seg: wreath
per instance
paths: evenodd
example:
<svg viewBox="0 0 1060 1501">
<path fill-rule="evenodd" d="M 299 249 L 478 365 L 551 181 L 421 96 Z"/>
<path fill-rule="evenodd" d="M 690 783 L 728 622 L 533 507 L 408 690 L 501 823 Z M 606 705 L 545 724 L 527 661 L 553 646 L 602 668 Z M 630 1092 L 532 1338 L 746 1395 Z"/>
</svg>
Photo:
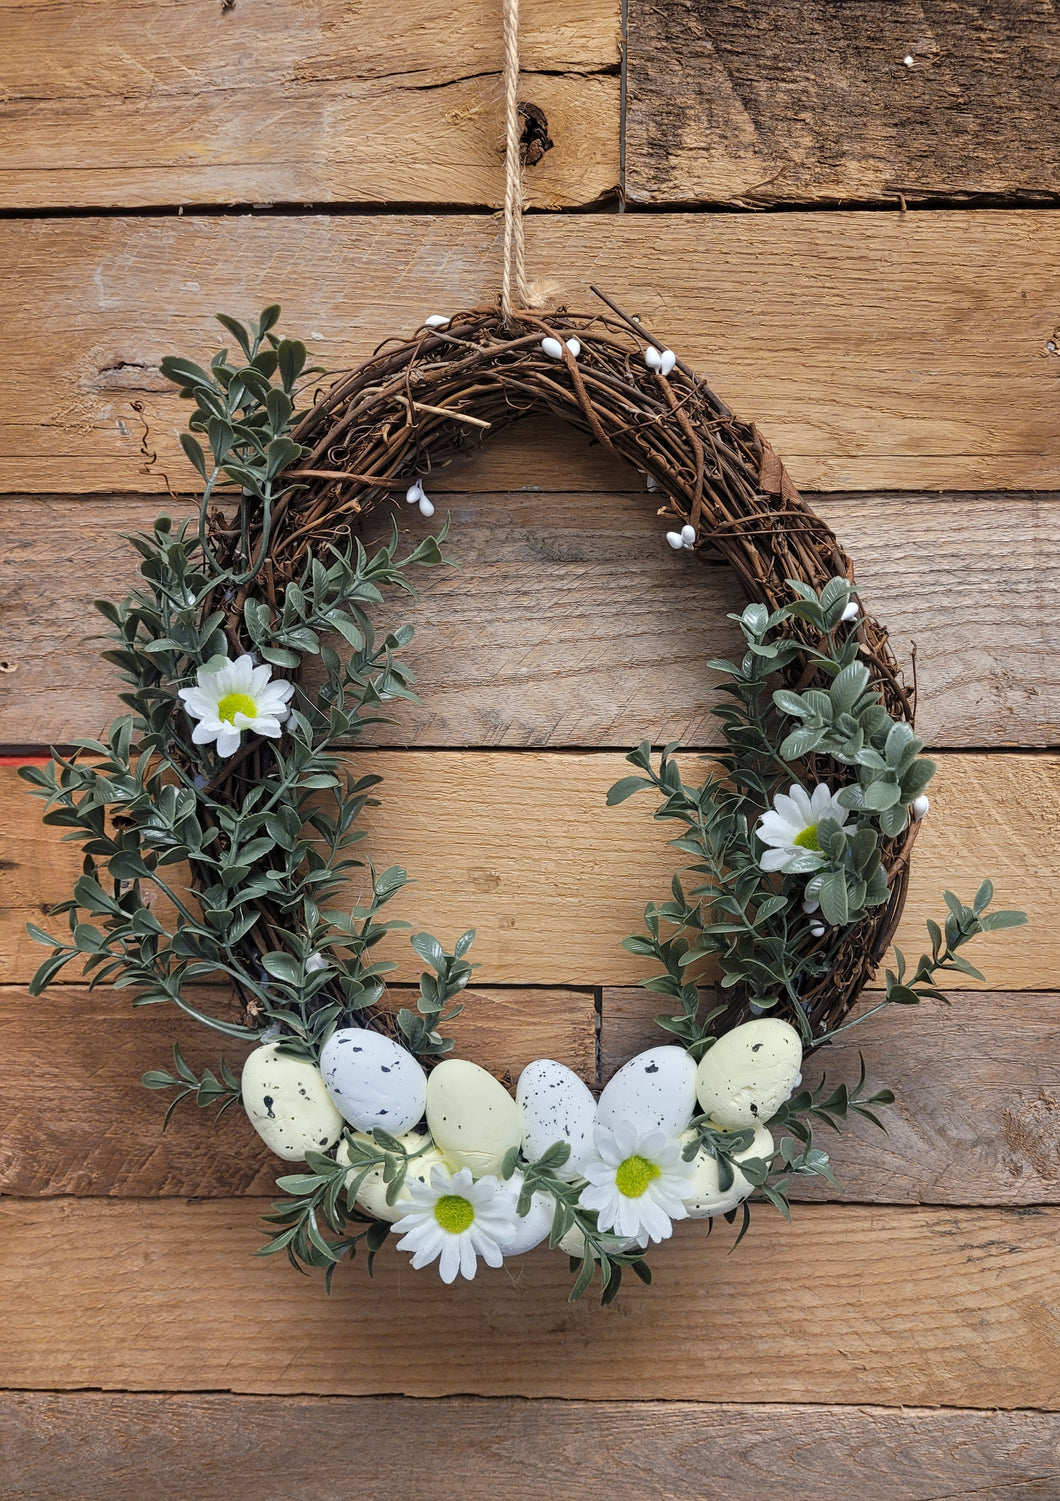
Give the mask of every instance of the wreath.
<svg viewBox="0 0 1060 1501">
<path fill-rule="evenodd" d="M 133 542 L 141 555 L 139 587 L 120 605 L 101 600 L 127 709 L 106 736 L 21 773 L 47 803 L 45 819 L 84 844 L 84 868 L 67 903 L 69 938 L 29 928 L 51 950 L 30 987 L 36 996 L 79 955 L 93 983 L 136 987 L 135 1005 L 170 1003 L 208 1028 L 253 1046 L 238 1078 L 226 1061 L 198 1075 L 174 1047 L 174 1068 L 144 1075 L 148 1088 L 177 1090 L 164 1124 L 182 1099 L 223 1111 L 238 1101 L 268 1148 L 304 1168 L 279 1180 L 266 1255 L 284 1250 L 295 1267 L 333 1270 L 363 1247 L 370 1263 L 392 1232 L 416 1268 L 435 1264 L 447 1283 L 546 1242 L 570 1255 L 576 1299 L 597 1276 L 604 1302 L 616 1296 L 625 1267 L 650 1282 L 648 1253 L 682 1218 L 749 1222 L 751 1202 L 766 1200 L 786 1215 L 792 1176 L 834 1176 L 815 1133 L 892 1102 L 890 1090 L 865 1095 L 865 1080 L 803 1089 L 802 1058 L 882 1007 L 944 997 L 935 982 L 947 971 L 979 976 L 958 950 L 977 933 L 1024 922 L 1023 913 L 988 911 L 993 889 L 985 880 L 969 905 L 946 892 L 948 915 L 915 965 L 897 951 L 878 1004 L 851 1019 L 851 1007 L 886 955 L 900 917 L 933 767 L 914 731 L 914 709 L 880 626 L 860 607 L 851 564 L 827 526 L 803 502 L 773 450 L 660 341 L 606 298 L 607 315 L 476 310 L 428 319 L 409 340 L 390 341 L 296 412 L 315 377 L 302 342 L 277 335 L 278 306 L 246 324 L 221 316 L 236 350 L 220 349 L 207 369 L 175 356 L 161 366 L 194 406 L 182 444 L 204 485 L 197 520 L 160 519 Z M 636 468 L 659 501 L 670 548 L 720 556 L 737 574 L 749 603 L 735 619 L 746 644 L 741 660 L 712 663 L 725 676 L 717 714 L 725 743 L 698 784 L 687 782 L 673 746 L 638 746 L 607 804 L 650 791 L 680 863 L 667 899 L 650 902 L 626 949 L 652 962 L 666 1041 L 626 1063 L 596 1097 L 570 1069 L 548 1058 L 528 1064 L 512 1090 L 472 1061 L 454 1058 L 444 1031 L 472 974 L 473 928 L 448 947 L 425 931 L 410 935 L 423 967 L 415 1009 L 390 1004 L 379 946 L 407 927 L 383 912 L 408 875 L 357 861 L 358 823 L 380 780 L 339 754 L 396 699 L 416 696 L 399 656 L 413 634 L 408 625 L 381 634 L 372 622 L 385 590 L 413 592 L 413 572 L 443 565 L 448 523 L 400 557 L 398 533 L 370 555 L 357 535 L 358 517 L 393 499 L 432 517 L 431 482 L 446 466 L 533 412 L 559 417 Z M 215 1014 L 200 995 L 220 978 L 232 987 L 239 1014 Z M 308 658 L 319 664 L 313 688 L 299 674 Z"/>
</svg>

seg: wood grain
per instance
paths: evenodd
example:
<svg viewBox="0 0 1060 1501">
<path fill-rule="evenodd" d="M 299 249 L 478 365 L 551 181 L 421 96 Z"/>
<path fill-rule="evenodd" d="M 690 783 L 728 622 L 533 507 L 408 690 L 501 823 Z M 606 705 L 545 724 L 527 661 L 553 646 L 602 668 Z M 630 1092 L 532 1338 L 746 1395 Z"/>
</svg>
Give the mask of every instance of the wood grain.
<svg viewBox="0 0 1060 1501">
<path fill-rule="evenodd" d="M 457 1398 L 428 1402 L 397 1398 L 289 1398 L 20 1392 L 0 1398 L 0 1480 L 10 1501 L 69 1501 L 69 1475 L 76 1468 L 80 1501 L 198 1501 L 222 1488 L 229 1501 L 253 1501 L 297 1493 L 301 1501 L 334 1501 L 356 1473 L 358 1495 L 378 1501 L 392 1494 L 394 1455 L 400 1452 L 402 1501 L 437 1501 L 440 1485 L 474 1501 L 534 1501 L 553 1493 L 558 1473 L 575 1474 L 581 1501 L 683 1501 L 723 1491 L 728 1501 L 756 1501 L 773 1492 L 800 1501 L 850 1494 L 871 1501 L 1053 1501 L 1060 1483 L 1060 1419 L 1049 1413 L 752 1404 L 574 1402 Z"/>
<path fill-rule="evenodd" d="M 760 0 L 681 0 L 677 3 L 629 0 L 626 194 L 635 203 L 775 204 L 877 202 L 903 196 L 913 204 L 990 194 L 1047 201 L 1060 190 L 1060 120 L 1054 83 L 1060 56 L 1060 24 L 1050 0 L 901 0 L 881 6 L 871 0 L 764 3 Z"/>
<path fill-rule="evenodd" d="M 131 1008 L 128 992 L 63 990 L 48 997 L 48 1025 L 42 1028 L 38 1002 L 0 987 L 0 1020 L 7 1062 L 0 1102 L 0 1193 L 24 1196 L 62 1194 L 138 1197 L 268 1195 L 284 1167 L 252 1132 L 238 1104 L 215 1122 L 215 1113 L 186 1100 L 164 1135 L 163 1116 L 175 1093 L 147 1091 L 139 1082 L 146 1069 L 172 1068 L 172 1045 L 178 1042 L 186 1059 L 200 1074 L 205 1065 L 217 1070 L 222 1052 L 237 1074 L 247 1050 L 238 1043 L 212 1035 L 168 1008 Z M 456 1042 L 456 1051 L 497 1074 L 515 1077 L 534 1057 L 553 1056 L 575 1070 L 591 1084 L 595 1084 L 595 1006 L 592 991 L 468 990 L 464 996 L 465 1012 L 444 1029 Z M 207 996 L 203 1008 L 223 1015 L 224 997 Z M 396 990 L 394 1004 L 414 1004 L 406 993 Z"/>
<path fill-rule="evenodd" d="M 871 1090 L 887 1084 L 898 1095 L 895 1107 L 881 1112 L 888 1134 L 855 1119 L 840 1137 L 821 1132 L 841 1183 L 841 1192 L 795 1178 L 794 1199 L 896 1204 L 1060 1204 L 1060 996 L 1050 993 L 989 993 L 960 996 L 951 1010 L 932 1003 L 867 1022 L 806 1067 L 807 1084 L 816 1084 L 822 1075 L 854 1085 L 863 1053 Z M 280 1168 L 234 1107 L 215 1125 L 212 1113 L 185 1103 L 163 1136 L 162 1115 L 172 1095 L 148 1093 L 139 1082 L 145 1069 L 168 1066 L 174 1040 L 194 1067 L 216 1066 L 221 1049 L 237 1072 L 243 1050 L 162 1009 L 132 1010 L 126 993 L 87 992 L 71 987 L 51 992 L 46 1029 L 33 1002 L 13 987 L 0 990 L 0 1027 L 5 1040 L 5 1086 L 0 1098 L 0 1192 L 25 1198 L 66 1194 L 134 1198 L 267 1196 Z M 451 1026 L 458 1053 L 513 1078 L 532 1057 L 557 1057 L 595 1084 L 593 996 L 584 992 L 494 990 L 469 993 L 467 1014 Z M 603 992 L 600 1083 L 637 1051 L 665 1040 L 651 1019 L 660 1006 L 644 990 L 608 989 Z"/>
<path fill-rule="evenodd" d="M 459 0 L 443 12 L 421 0 L 402 5 L 400 22 L 372 0 L 354 0 L 337 11 L 322 0 L 299 0 L 279 8 L 248 5 L 202 7 L 170 0 L 127 0 L 86 6 L 67 0 L 49 5 L 47 25 L 28 0 L 7 0 L 0 9 L 6 44 L 0 67 L 0 207 L 26 212 L 47 208 L 222 204 L 413 203 L 500 207 L 504 196 L 501 14 L 484 0 Z M 526 6 L 520 98 L 544 110 L 553 146 L 526 170 L 528 202 L 548 209 L 584 205 L 614 192 L 619 178 L 619 0 L 592 0 L 574 15 L 558 0 L 534 0 Z"/>
<path fill-rule="evenodd" d="M 792 1180 L 792 1197 L 804 1200 L 842 1199 L 848 1202 L 1010 1205 L 1060 1203 L 1060 995 L 1051 992 L 957 994 L 951 1007 L 932 1002 L 908 1010 L 895 1008 L 859 1025 L 806 1063 L 806 1087 L 816 1087 L 825 1076 L 832 1083 L 856 1084 L 862 1056 L 867 1066 L 867 1090 L 890 1087 L 897 1097 L 894 1106 L 879 1112 L 887 1133 L 853 1116 L 840 1137 L 823 1128 L 817 1143 L 828 1152 L 841 1185 L 841 1193 L 811 1180 Z M 600 1041 L 601 1078 L 606 1079 L 637 1052 L 665 1039 L 652 1018 L 662 1010 L 658 998 L 639 988 L 603 990 Z M 869 994 L 859 1009 L 863 1011 L 880 997 Z"/>
<path fill-rule="evenodd" d="M 356 760 L 384 776 L 381 806 L 365 814 L 367 835 L 359 857 L 404 865 L 416 879 L 387 907 L 394 917 L 405 917 L 449 942 L 473 923 L 478 934 L 472 955 L 482 966 L 475 979 L 479 985 L 628 985 L 650 971 L 620 947 L 623 936 L 640 931 L 644 903 L 668 892 L 675 863 L 665 841 L 672 830 L 652 820 L 647 798 L 606 810 L 606 789 L 629 769 L 617 753 L 365 751 Z M 944 915 L 940 892 L 948 886 L 968 900 L 988 870 L 1002 906 L 1020 906 L 1031 915 L 1030 927 L 977 939 L 974 959 L 994 989 L 1048 989 L 1054 986 L 1060 960 L 1060 934 L 1053 920 L 1060 878 L 1060 757 L 1053 755 L 944 755 L 932 789 L 932 810 L 917 843 L 910 896 L 897 941 L 915 957 L 924 945 L 924 917 Z M 13 766 L 0 767 L 0 825 L 9 831 L 3 854 L 9 864 L 0 898 L 0 971 L 8 983 L 26 983 L 45 953 L 25 932 L 26 921 L 40 922 L 49 904 L 65 900 L 81 866 L 76 852 L 40 823 L 40 803 L 28 795 Z M 396 980 L 416 980 L 420 969 L 395 942 Z"/>
<path fill-rule="evenodd" d="M 792 1225 L 763 1212 L 736 1254 L 728 1255 L 734 1233 L 724 1224 L 707 1239 L 703 1224 L 684 1224 L 653 1256 L 655 1286 L 623 1285 L 620 1304 L 610 1313 L 589 1302 L 567 1305 L 568 1259 L 544 1248 L 448 1290 L 432 1271 L 412 1272 L 403 1253 L 385 1249 L 370 1283 L 362 1264 L 343 1268 L 329 1299 L 318 1281 L 297 1276 L 282 1259 L 254 1260 L 262 1236 L 252 1200 L 200 1202 L 0 1199 L 0 1366 L 10 1387 L 233 1391 L 242 1393 L 437 1396 L 450 1394 L 643 1400 L 786 1401 L 1060 1408 L 1057 1286 L 1060 1209 L 890 1210 L 844 1206 L 801 1206 Z"/>
<path fill-rule="evenodd" d="M 365 743 L 434 746 L 630 746 L 643 738 L 700 747 L 716 744 L 710 659 L 732 656 L 738 638 L 725 613 L 741 608 L 738 590 L 726 568 L 696 564 L 662 545 L 655 503 L 644 493 L 473 493 L 445 496 L 454 523 L 447 550 L 461 565 L 417 580 L 421 600 L 387 605 L 386 619 L 412 622 L 418 634 L 405 658 L 416 674 L 423 705 L 393 705 L 394 724 L 371 729 Z M 856 558 L 866 607 L 885 620 L 900 658 L 916 643 L 920 733 L 934 748 L 1054 745 L 1060 718 L 1060 623 L 1051 602 L 1060 579 L 1060 538 L 1053 504 L 1045 494 L 854 495 L 814 497 L 814 503 Z M 116 674 L 100 658 L 94 597 L 122 598 L 136 577 L 136 556 L 122 538 L 150 525 L 160 505 L 155 497 L 105 496 L 92 501 L 59 496 L 8 496 L 0 513 L 1 745 L 50 745 L 93 734 L 118 711 Z M 555 467 L 578 452 L 571 433 L 539 438 Z M 389 533 L 390 508 L 367 519 L 365 543 Z M 996 535 L 1021 538 L 998 579 Z M 403 506 L 395 513 L 408 544 L 425 531 Z M 47 612 L 37 607 L 44 593 L 53 601 Z"/>
<path fill-rule="evenodd" d="M 530 274 L 550 281 L 556 300 L 585 306 L 592 281 L 654 326 L 740 412 L 759 421 L 801 487 L 814 490 L 1050 489 L 1060 487 L 1060 431 L 1055 420 L 1060 360 L 1045 349 L 1060 324 L 1060 302 L 1051 268 L 1060 258 L 1060 213 L 963 214 L 535 216 L 526 225 Z M 426 315 L 496 298 L 500 273 L 499 226 L 484 217 L 384 216 L 9 220 L 0 229 L 4 297 L 0 352 L 8 377 L 0 391 L 0 422 L 5 433 L 0 489 L 11 492 L 158 490 L 189 486 L 191 473 L 175 442 L 187 411 L 169 394 L 157 368 L 166 352 L 201 357 L 217 346 L 212 310 L 248 312 L 279 298 L 288 330 L 308 332 L 314 359 L 339 370 Z M 156 464 L 145 467 L 135 400 L 142 402 Z"/>
</svg>

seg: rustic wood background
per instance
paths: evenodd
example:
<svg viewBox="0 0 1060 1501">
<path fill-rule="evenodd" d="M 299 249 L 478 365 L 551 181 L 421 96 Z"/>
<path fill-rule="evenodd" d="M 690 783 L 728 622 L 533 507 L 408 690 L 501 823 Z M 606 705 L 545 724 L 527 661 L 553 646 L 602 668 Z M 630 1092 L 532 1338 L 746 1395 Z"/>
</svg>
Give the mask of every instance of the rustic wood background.
<svg viewBox="0 0 1060 1501">
<path fill-rule="evenodd" d="M 161 1136 L 162 1102 L 137 1083 L 178 1037 L 196 1064 L 216 1058 L 209 1036 L 71 981 L 32 1002 L 24 986 L 41 955 L 23 930 L 67 890 L 77 858 L 42 829 L 14 765 L 108 721 L 116 690 L 87 636 L 92 596 L 125 592 L 134 557 L 121 539 L 189 483 L 175 440 L 181 415 L 157 368 L 163 353 L 208 354 L 215 310 L 249 313 L 276 299 L 319 361 L 337 370 L 420 320 L 497 294 L 502 183 L 499 0 L 258 0 L 0 0 L 0 570 L 0 804 L 5 832 L 0 893 L 0 1494 L 20 1501 L 401 1498 L 757 1498 L 777 1491 L 796 1501 L 1060 1497 L 1060 734 L 1057 495 L 1060 482 L 1060 26 L 1052 0 L 627 0 L 524 0 L 522 97 L 544 110 L 554 145 L 527 176 L 528 220 L 530 273 L 577 307 L 592 279 L 650 322 L 745 416 L 756 418 L 857 559 L 865 594 L 904 657 L 918 644 L 923 729 L 941 763 L 904 929 L 909 947 L 947 884 L 968 895 L 983 872 L 1034 925 L 981 946 L 988 984 L 954 991 L 954 1005 L 874 1019 L 828 1063 L 896 1088 L 889 1136 L 854 1128 L 833 1146 L 843 1194 L 808 1193 L 790 1226 L 763 1211 L 735 1256 L 728 1227 L 683 1226 L 655 1258 L 656 1288 L 628 1287 L 614 1309 L 565 1304 L 566 1263 L 542 1251 L 450 1292 L 394 1255 L 340 1272 L 332 1298 L 279 1262 L 252 1259 L 278 1167 L 234 1112 L 216 1130 L 193 1112 Z M 497 1070 L 550 1053 L 597 1083 L 653 1035 L 640 968 L 618 945 L 667 878 L 661 834 L 635 802 L 608 814 L 601 799 L 627 748 L 645 736 L 710 748 L 711 657 L 728 646 L 732 580 L 664 547 L 652 502 L 631 474 L 564 433 L 532 425 L 441 483 L 464 573 L 431 580 L 414 612 L 424 701 L 359 757 L 388 777 L 371 847 L 418 875 L 402 907 L 447 937 L 475 922 L 479 970 L 459 1044 Z"/>
</svg>

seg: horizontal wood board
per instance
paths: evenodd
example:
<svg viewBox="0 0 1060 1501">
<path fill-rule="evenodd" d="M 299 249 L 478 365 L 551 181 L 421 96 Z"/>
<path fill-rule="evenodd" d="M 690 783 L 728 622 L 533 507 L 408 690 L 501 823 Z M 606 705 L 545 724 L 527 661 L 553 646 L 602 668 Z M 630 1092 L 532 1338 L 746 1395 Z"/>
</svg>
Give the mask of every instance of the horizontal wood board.
<svg viewBox="0 0 1060 1501">
<path fill-rule="evenodd" d="M 478 934 L 471 957 L 481 964 L 476 983 L 561 986 L 634 984 L 651 971 L 646 961 L 626 953 L 620 940 L 640 930 L 645 902 L 666 896 L 677 859 L 665 843 L 675 830 L 650 818 L 654 805 L 646 795 L 609 810 L 604 806 L 607 788 L 629 769 L 618 753 L 365 751 L 355 764 L 383 775 L 380 808 L 366 810 L 359 858 L 405 866 L 416 879 L 386 909 L 451 942 L 472 924 Z M 993 877 L 1000 905 L 1023 908 L 1032 917 L 1029 927 L 977 939 L 974 954 L 992 989 L 1052 989 L 1058 972 L 1060 936 L 1052 919 L 1060 874 L 1060 757 L 1053 755 L 944 755 L 932 789 L 933 806 L 915 848 L 910 895 L 896 941 L 915 957 L 925 944 L 924 918 L 945 916 L 941 890 L 949 887 L 969 901 L 984 874 Z M 26 921 L 41 923 L 49 904 L 67 899 L 81 864 L 76 848 L 40 822 L 41 807 L 10 765 L 0 767 L 0 826 L 8 830 L 4 858 L 10 863 L 0 898 L 0 968 L 8 983 L 26 983 L 46 952 L 24 932 Z M 419 961 L 398 938 L 389 948 L 399 965 L 394 979 L 418 980 Z M 962 989 L 977 983 L 956 975 Z"/>
<path fill-rule="evenodd" d="M 1060 59 L 1060 24 L 1051 0 L 821 0 L 763 4 L 760 0 L 628 0 L 628 107 L 626 117 L 626 194 L 632 204 L 704 203 L 753 206 L 894 201 L 902 194 L 911 204 L 992 195 L 1048 201 L 1060 191 L 1060 115 L 1054 83 Z"/>
<path fill-rule="evenodd" d="M 49 1027 L 41 1029 L 38 1003 L 5 987 L 0 989 L 0 1029 L 9 1063 L 7 1085 L 0 1099 L 0 1193 L 27 1196 L 54 1194 L 133 1197 L 266 1195 L 273 1192 L 275 1177 L 288 1169 L 265 1148 L 237 1104 L 216 1120 L 216 1109 L 201 1110 L 187 1100 L 163 1134 L 163 1118 L 174 1093 L 146 1091 L 139 1080 L 147 1069 L 172 1069 L 174 1043 L 199 1074 L 223 1055 L 238 1076 L 247 1047 L 209 1032 L 167 1007 L 133 1008 L 128 991 L 52 990 L 47 999 Z M 445 1027 L 458 1052 L 511 1083 L 531 1059 L 547 1055 L 569 1066 L 591 1085 L 596 1084 L 596 1006 L 592 991 L 472 989 L 460 996 L 465 1012 Z M 198 1003 L 213 1014 L 237 1017 L 226 993 L 206 993 Z M 415 1004 L 410 993 L 397 989 L 389 996 L 393 1005 Z"/>
<path fill-rule="evenodd" d="M 854 1206 L 800 1206 L 791 1225 L 765 1210 L 732 1256 L 733 1231 L 723 1224 L 707 1239 L 703 1223 L 683 1224 L 653 1256 L 655 1286 L 624 1285 L 617 1309 L 564 1302 L 570 1277 L 565 1256 L 539 1248 L 512 1265 L 446 1289 L 433 1271 L 413 1272 L 404 1254 L 384 1249 L 370 1283 L 363 1264 L 343 1268 L 329 1299 L 318 1279 L 298 1277 L 282 1258 L 253 1259 L 262 1238 L 253 1200 L 196 1201 L 0 1200 L 0 1291 L 6 1312 L 0 1332 L 0 1367 L 9 1386 L 35 1389 L 222 1390 L 248 1393 L 556 1396 L 618 1400 L 660 1399 L 743 1402 L 797 1401 L 1057 1409 L 1060 1405 L 1058 1209 L 882 1209 Z"/>
<path fill-rule="evenodd" d="M 774 1490 L 792 1501 L 821 1501 L 823 1474 L 836 1495 L 856 1494 L 860 1501 L 1053 1501 L 1060 1482 L 1060 1418 L 1050 1413 L 771 1404 L 526 1401 L 497 1399 L 303 1398 L 83 1394 L 8 1393 L 0 1402 L 0 1480 L 10 1501 L 69 1501 L 68 1474 L 76 1466 L 79 1501 L 140 1501 L 148 1489 L 154 1501 L 204 1501 L 222 1486 L 228 1501 L 256 1501 L 296 1493 L 302 1501 L 335 1501 L 355 1473 L 358 1495 L 377 1501 L 392 1495 L 394 1453 L 406 1454 L 414 1434 L 415 1464 L 402 1463 L 402 1501 L 437 1501 L 440 1483 L 466 1497 L 538 1501 L 574 1471 L 582 1501 L 688 1501 L 721 1487 L 729 1501 L 757 1501 Z"/>
<path fill-rule="evenodd" d="M 372 0 L 355 0 L 337 9 L 321 0 L 296 0 L 283 6 L 174 4 L 171 0 L 123 0 L 85 5 L 66 0 L 49 5 L 46 25 L 34 4 L 8 0 L 0 9 L 5 46 L 0 63 L 0 207 L 15 210 L 218 204 L 421 204 L 501 207 L 504 200 L 504 106 L 500 17 L 488 0 L 465 0 L 443 11 L 420 0 L 401 5 L 400 20 Z M 551 147 L 525 169 L 527 203 L 547 209 L 584 205 L 615 194 L 619 179 L 619 0 L 591 0 L 573 10 L 560 0 L 527 0 L 522 31 L 521 99 L 544 113 Z"/>
<path fill-rule="evenodd" d="M 895 1107 L 880 1112 L 887 1134 L 854 1117 L 839 1137 L 823 1129 L 818 1143 L 828 1151 L 842 1188 L 794 1178 L 792 1198 L 896 1204 L 1055 1204 L 1060 1202 L 1060 1000 L 1054 992 L 958 994 L 952 1009 L 937 1003 L 872 1018 L 806 1064 L 806 1082 L 856 1083 L 863 1054 L 870 1092 L 887 1085 L 898 1095 Z M 4 1040 L 7 1082 L 0 1098 L 0 1193 L 31 1198 L 61 1194 L 131 1198 L 267 1196 L 284 1166 L 269 1154 L 236 1106 L 215 1123 L 214 1112 L 183 1103 L 164 1134 L 161 1121 L 174 1092 L 148 1092 L 139 1081 L 145 1070 L 170 1066 L 174 1041 L 199 1074 L 223 1053 L 237 1074 L 245 1049 L 226 1039 L 212 1037 L 168 1008 L 132 1009 L 127 993 L 63 987 L 47 997 L 48 1027 L 42 1027 L 39 1005 L 12 987 L 0 989 L 0 1033 Z M 585 992 L 495 990 L 468 993 L 466 1013 L 449 1027 L 458 1053 L 512 1080 L 532 1057 L 557 1057 L 593 1085 L 604 1082 L 636 1051 L 666 1041 L 652 1020 L 660 1002 L 642 990 L 606 989 L 600 1009 L 600 1071 L 596 1068 L 593 994 Z"/>
<path fill-rule="evenodd" d="M 824 1128 L 815 1140 L 829 1155 L 841 1185 L 839 1192 L 818 1180 L 791 1180 L 793 1198 L 905 1204 L 1039 1204 L 1060 1202 L 1060 998 L 1055 993 L 955 993 L 950 1007 L 934 1001 L 909 1009 L 892 1008 L 860 1023 L 805 1063 L 804 1080 L 810 1089 L 824 1082 L 854 1086 L 865 1061 L 867 1094 L 889 1087 L 897 1097 L 894 1105 L 877 1111 L 886 1132 L 852 1114 L 839 1136 Z M 600 1075 L 604 1081 L 637 1052 L 665 1040 L 653 1018 L 668 1008 L 644 989 L 605 988 L 601 1002 Z M 859 1008 L 862 1013 L 878 998 L 868 994 Z"/>
<path fill-rule="evenodd" d="M 415 673 L 422 704 L 393 704 L 394 724 L 370 728 L 364 743 L 435 746 L 631 746 L 644 738 L 701 747 L 718 743 L 710 660 L 737 652 L 740 636 L 726 614 L 742 607 L 738 586 L 725 566 L 701 565 L 665 546 L 653 496 L 604 490 L 570 494 L 526 492 L 445 494 L 441 502 L 453 517 L 447 552 L 460 566 L 417 578 L 419 602 L 389 600 L 380 618 L 414 624 L 417 634 L 404 659 Z M 1048 746 L 1060 740 L 1060 623 L 1052 606 L 1054 580 L 1060 579 L 1060 510 L 1048 494 L 852 495 L 812 498 L 855 559 L 865 607 L 887 623 L 895 652 L 908 664 L 916 643 L 919 733 L 934 747 Z M 110 496 L 93 499 L 8 496 L 0 510 L 0 620 L 4 621 L 0 684 L 0 744 L 51 745 L 94 734 L 119 710 L 117 673 L 100 659 L 102 621 L 91 608 L 94 597 L 120 598 L 135 584 L 137 556 L 123 538 L 150 526 L 163 503 L 155 497 Z M 387 541 L 393 516 L 409 548 L 429 529 L 418 516 L 389 506 L 365 519 L 365 545 Z M 575 453 L 574 435 L 555 429 L 553 462 Z M 998 578 L 996 535 L 1020 539 Z M 954 533 L 955 509 L 964 521 Z"/>
<path fill-rule="evenodd" d="M 534 217 L 526 225 L 530 272 L 558 301 L 585 308 L 593 281 L 652 326 L 744 416 L 758 420 L 801 487 L 816 490 L 1056 489 L 1060 481 L 1060 433 L 1055 418 L 1060 358 L 1046 350 L 1060 326 L 1060 295 L 1051 268 L 1060 256 L 1060 213 L 581 216 Z M 202 358 L 217 346 L 213 310 L 250 314 L 268 301 L 283 300 L 286 329 L 307 334 L 314 359 L 338 371 L 426 316 L 497 297 L 501 232 L 494 220 L 458 216 L 306 217 L 9 220 L 0 225 L 0 267 L 5 267 L 0 352 L 9 376 L 0 395 L 4 439 L 0 488 L 12 492 L 87 492 L 190 487 L 191 472 L 175 443 L 186 413 L 157 372 L 166 352 Z M 131 403 L 142 402 L 146 433 Z"/>
</svg>

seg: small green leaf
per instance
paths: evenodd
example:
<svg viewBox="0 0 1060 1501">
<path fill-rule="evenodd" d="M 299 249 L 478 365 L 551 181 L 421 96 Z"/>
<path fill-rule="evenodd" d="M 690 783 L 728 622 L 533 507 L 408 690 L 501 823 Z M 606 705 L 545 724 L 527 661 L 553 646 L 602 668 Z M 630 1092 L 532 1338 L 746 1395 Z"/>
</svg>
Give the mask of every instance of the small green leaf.
<svg viewBox="0 0 1060 1501">
<path fill-rule="evenodd" d="M 606 805 L 612 807 L 622 803 L 638 791 L 649 788 L 653 785 L 651 781 L 640 777 L 629 776 L 622 779 L 612 785 L 607 794 Z"/>
<path fill-rule="evenodd" d="M 179 437 L 180 443 L 186 455 L 205 482 L 208 478 L 208 474 L 205 456 L 202 448 L 198 441 L 189 433 L 183 432 Z"/>
</svg>

